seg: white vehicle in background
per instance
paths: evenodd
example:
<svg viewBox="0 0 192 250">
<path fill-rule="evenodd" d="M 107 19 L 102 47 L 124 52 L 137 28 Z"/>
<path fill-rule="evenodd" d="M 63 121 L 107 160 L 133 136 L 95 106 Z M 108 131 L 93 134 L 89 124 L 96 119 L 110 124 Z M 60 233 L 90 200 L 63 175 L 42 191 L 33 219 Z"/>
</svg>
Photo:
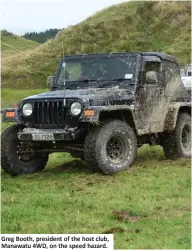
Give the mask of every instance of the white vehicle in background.
<svg viewBox="0 0 192 250">
<path fill-rule="evenodd" d="M 180 73 L 182 81 L 188 92 L 191 92 L 192 88 L 192 64 L 187 64 L 189 65 L 182 65 L 180 69 Z"/>
</svg>

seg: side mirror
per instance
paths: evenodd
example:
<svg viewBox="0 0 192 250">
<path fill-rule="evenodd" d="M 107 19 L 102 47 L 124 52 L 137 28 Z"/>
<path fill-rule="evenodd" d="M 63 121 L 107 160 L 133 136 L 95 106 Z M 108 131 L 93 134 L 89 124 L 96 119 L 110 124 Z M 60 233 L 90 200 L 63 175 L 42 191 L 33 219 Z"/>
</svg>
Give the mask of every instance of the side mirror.
<svg viewBox="0 0 192 250">
<path fill-rule="evenodd" d="M 55 80 L 55 76 L 48 76 L 47 79 L 47 86 L 49 90 L 51 90 L 53 86 Z"/>
<path fill-rule="evenodd" d="M 148 71 L 146 74 L 146 84 L 158 84 L 158 72 L 154 71 Z"/>
</svg>

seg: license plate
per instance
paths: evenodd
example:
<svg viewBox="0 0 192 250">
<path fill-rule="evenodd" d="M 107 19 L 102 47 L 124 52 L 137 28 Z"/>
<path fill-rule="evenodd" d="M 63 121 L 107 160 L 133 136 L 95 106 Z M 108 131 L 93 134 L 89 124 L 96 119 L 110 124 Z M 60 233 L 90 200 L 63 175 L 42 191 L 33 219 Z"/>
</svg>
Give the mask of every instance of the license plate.
<svg viewBox="0 0 192 250">
<path fill-rule="evenodd" d="M 47 134 L 32 134 L 32 140 L 35 141 L 54 141 L 54 135 L 51 133 Z"/>
</svg>

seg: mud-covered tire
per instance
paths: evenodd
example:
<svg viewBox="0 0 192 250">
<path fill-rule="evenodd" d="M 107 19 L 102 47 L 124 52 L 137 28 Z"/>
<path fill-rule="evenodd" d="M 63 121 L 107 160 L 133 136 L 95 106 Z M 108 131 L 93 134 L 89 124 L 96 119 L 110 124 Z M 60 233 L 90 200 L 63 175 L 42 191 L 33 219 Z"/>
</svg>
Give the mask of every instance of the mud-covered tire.
<svg viewBox="0 0 192 250">
<path fill-rule="evenodd" d="M 122 121 L 118 120 L 108 120 L 104 124 L 100 126 L 94 127 L 90 130 L 86 138 L 84 147 L 85 161 L 91 165 L 92 167 L 100 169 L 103 173 L 108 174 L 113 174 L 120 171 L 124 170 L 130 167 L 134 162 L 136 157 L 137 147 L 137 140 L 133 129 L 129 125 Z"/>
<path fill-rule="evenodd" d="M 187 158 L 191 158 L 191 117 L 190 115 L 186 113 L 181 113 L 183 114 L 179 114 L 176 125 L 175 129 L 172 133 L 168 133 L 164 135 L 164 139 L 162 139 L 163 143 L 162 142 L 165 157 L 169 159 L 175 159 L 181 157 Z"/>
<path fill-rule="evenodd" d="M 48 155 L 46 153 L 45 155 L 35 154 L 34 158 L 28 161 L 24 161 L 20 160 L 18 155 L 17 153 L 17 149 L 19 142 L 19 141 L 17 137 L 17 133 L 20 129 L 24 128 L 20 125 L 12 125 L 14 126 L 9 127 L 2 133 L 1 138 L 1 166 L 4 171 L 9 174 L 13 176 L 15 176 L 25 174 L 32 174 L 36 172 L 40 171 L 44 169 L 47 163 L 48 159 Z"/>
</svg>

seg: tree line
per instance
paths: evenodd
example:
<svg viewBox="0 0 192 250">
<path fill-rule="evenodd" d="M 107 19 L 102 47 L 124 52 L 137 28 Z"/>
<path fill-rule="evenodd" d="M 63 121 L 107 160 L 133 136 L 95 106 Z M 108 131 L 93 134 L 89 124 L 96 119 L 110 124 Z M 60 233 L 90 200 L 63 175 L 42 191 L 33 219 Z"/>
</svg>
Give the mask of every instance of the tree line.
<svg viewBox="0 0 192 250">
<path fill-rule="evenodd" d="M 48 30 L 47 30 L 43 32 L 29 32 L 25 33 L 22 37 L 24 37 L 26 39 L 32 40 L 37 42 L 42 43 L 46 42 L 47 40 L 55 38 L 56 34 L 61 30 L 59 29 L 50 29 Z"/>
</svg>

